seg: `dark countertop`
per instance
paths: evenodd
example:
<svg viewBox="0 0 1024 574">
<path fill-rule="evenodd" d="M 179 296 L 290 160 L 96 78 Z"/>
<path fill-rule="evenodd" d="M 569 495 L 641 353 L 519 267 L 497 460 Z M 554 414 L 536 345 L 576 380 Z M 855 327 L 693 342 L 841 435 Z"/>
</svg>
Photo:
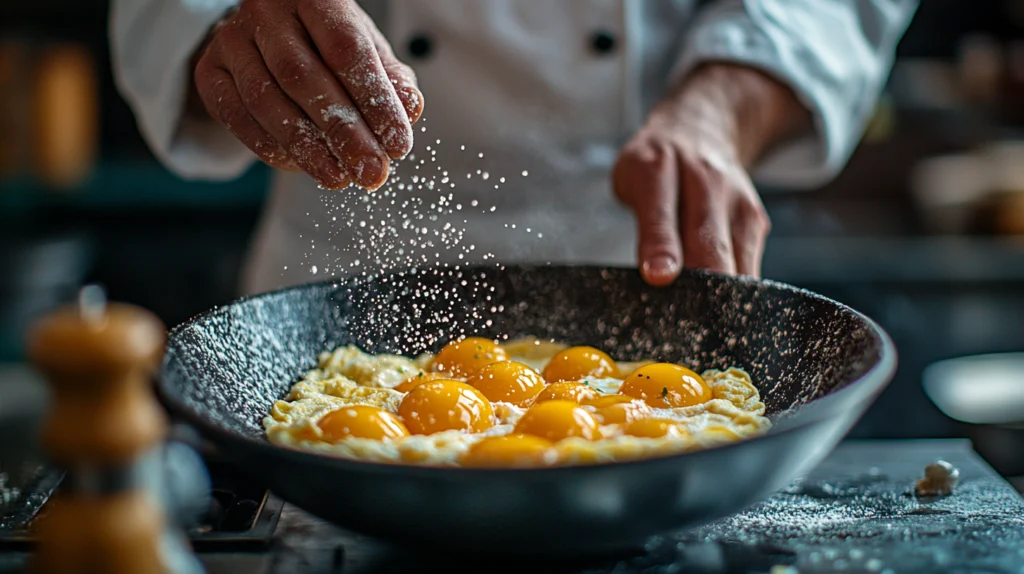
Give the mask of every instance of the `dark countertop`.
<svg viewBox="0 0 1024 574">
<path fill-rule="evenodd" d="M 283 511 L 272 556 L 205 556 L 209 572 L 281 572 L 408 573 L 443 569 L 449 572 L 501 572 L 660 573 L 681 572 L 716 573 L 741 572 L 781 574 L 822 572 L 955 573 L 981 572 L 1015 574 L 1024 572 L 1024 499 L 975 454 L 966 440 L 934 440 L 930 441 L 847 441 L 810 475 L 769 500 L 745 512 L 685 533 L 650 540 L 646 549 L 632 557 L 582 565 L 508 564 L 516 549 L 500 560 L 467 562 L 404 554 L 339 530 L 287 505 Z M 917 500 L 909 493 L 925 465 L 941 457 L 961 470 L 961 485 L 951 497 L 934 500 Z"/>
</svg>

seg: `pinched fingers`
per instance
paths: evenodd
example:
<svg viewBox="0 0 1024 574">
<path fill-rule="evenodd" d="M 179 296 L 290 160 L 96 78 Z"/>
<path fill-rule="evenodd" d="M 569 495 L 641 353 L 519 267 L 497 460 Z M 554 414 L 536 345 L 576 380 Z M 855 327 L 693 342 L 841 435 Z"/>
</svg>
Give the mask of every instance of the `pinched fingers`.
<svg viewBox="0 0 1024 574">
<path fill-rule="evenodd" d="M 341 84 L 381 145 L 391 158 L 400 158 L 409 153 L 413 144 L 412 126 L 406 108 L 390 78 L 361 12 L 355 2 L 336 2 L 328 0 L 308 0 L 299 4 L 298 11 L 299 17 L 324 62 Z"/>
<path fill-rule="evenodd" d="M 256 29 L 255 41 L 270 72 L 283 91 L 305 114 L 313 125 L 322 133 L 330 151 L 341 163 L 348 177 L 366 189 L 377 189 L 387 180 L 390 160 L 348 95 L 308 42 L 304 31 L 297 20 L 287 20 L 274 30 Z"/>
</svg>

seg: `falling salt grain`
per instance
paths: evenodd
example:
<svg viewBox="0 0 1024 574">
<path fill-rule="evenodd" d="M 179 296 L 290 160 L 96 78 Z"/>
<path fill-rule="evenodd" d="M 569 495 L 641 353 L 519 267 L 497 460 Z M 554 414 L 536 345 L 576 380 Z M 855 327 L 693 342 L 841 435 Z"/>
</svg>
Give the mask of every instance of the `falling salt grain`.
<svg viewBox="0 0 1024 574">
<path fill-rule="evenodd" d="M 530 173 L 526 170 L 522 171 L 522 177 L 527 177 L 529 174 Z"/>
<path fill-rule="evenodd" d="M 316 274 L 318 273 L 318 269 L 316 265 L 312 265 L 310 269 L 311 273 L 315 275 Z"/>
</svg>

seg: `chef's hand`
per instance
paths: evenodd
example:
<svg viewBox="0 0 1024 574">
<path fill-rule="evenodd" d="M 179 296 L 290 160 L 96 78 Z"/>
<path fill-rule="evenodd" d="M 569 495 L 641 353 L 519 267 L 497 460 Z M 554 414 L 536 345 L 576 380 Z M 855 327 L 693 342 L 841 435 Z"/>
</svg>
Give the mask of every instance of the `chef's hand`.
<svg viewBox="0 0 1024 574">
<path fill-rule="evenodd" d="M 355 0 L 243 0 L 237 10 L 215 27 L 197 58 L 194 77 L 195 92 L 211 117 L 222 124 L 263 161 L 279 169 L 307 171 L 321 186 L 337 190 L 352 183 L 374 190 L 387 180 L 391 160 L 403 157 L 413 148 L 413 124 L 422 114 L 423 102 L 413 71 L 397 59 L 386 40 Z"/>
<path fill-rule="evenodd" d="M 652 285 L 666 285 L 677 277 L 682 267 L 701 268 L 731 274 L 759 276 L 762 254 L 771 223 L 746 169 L 770 146 L 810 125 L 810 116 L 789 89 L 755 70 L 727 64 L 709 64 L 698 69 L 684 81 L 677 91 L 656 106 L 642 129 L 624 147 L 613 172 L 612 181 L 616 196 L 635 211 L 639 233 L 639 262 L 643 278 Z"/>
</svg>

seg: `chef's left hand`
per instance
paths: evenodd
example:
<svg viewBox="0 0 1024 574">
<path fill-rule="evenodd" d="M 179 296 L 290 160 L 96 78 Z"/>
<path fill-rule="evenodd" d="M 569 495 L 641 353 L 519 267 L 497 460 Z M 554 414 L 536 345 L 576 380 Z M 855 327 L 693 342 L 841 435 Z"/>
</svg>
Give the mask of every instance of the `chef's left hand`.
<svg viewBox="0 0 1024 574">
<path fill-rule="evenodd" d="M 640 131 L 623 147 L 611 179 L 616 195 L 636 213 L 639 235 L 639 262 L 643 278 L 652 285 L 666 285 L 677 277 L 682 267 L 701 268 L 731 274 L 759 276 L 764 244 L 770 229 L 769 218 L 746 170 L 768 147 L 810 125 L 809 114 L 788 88 L 756 70 L 728 64 L 709 64 L 695 70 L 673 94 L 657 105 Z"/>
</svg>

